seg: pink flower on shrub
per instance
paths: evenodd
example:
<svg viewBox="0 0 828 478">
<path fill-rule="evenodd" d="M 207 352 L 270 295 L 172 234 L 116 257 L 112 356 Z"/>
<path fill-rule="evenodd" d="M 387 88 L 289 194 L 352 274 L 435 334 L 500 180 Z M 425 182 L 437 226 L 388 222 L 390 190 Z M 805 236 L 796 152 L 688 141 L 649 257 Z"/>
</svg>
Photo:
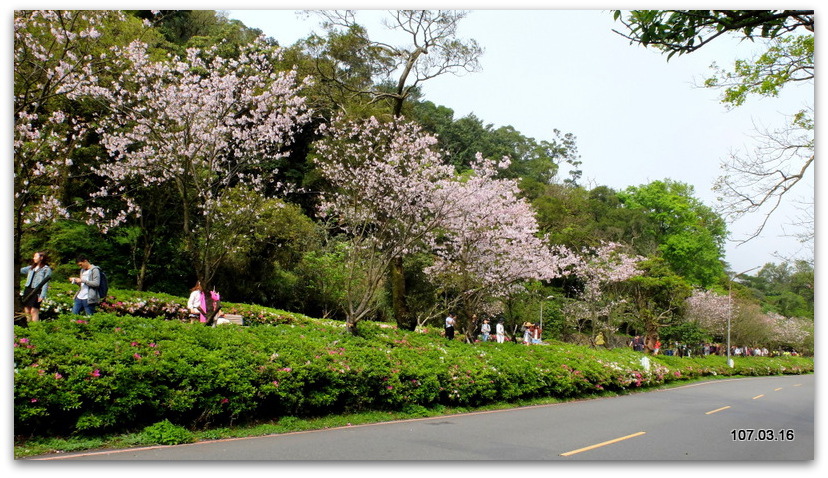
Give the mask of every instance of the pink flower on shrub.
<svg viewBox="0 0 828 478">
<path fill-rule="evenodd" d="M 96 378 L 101 376 L 100 371 L 99 369 L 96 369 L 91 372 L 90 373 L 91 376 Z"/>
<path fill-rule="evenodd" d="M 136 353 L 132 355 L 134 356 L 133 357 L 137 360 L 143 359 L 142 358 L 142 356 L 140 354 Z"/>
<path fill-rule="evenodd" d="M 54 376 L 54 377 L 56 380 L 61 379 L 64 377 L 59 373 L 55 373 Z"/>
<path fill-rule="evenodd" d="M 221 404 L 224 404 L 229 403 L 229 399 L 225 398 L 224 397 L 221 401 Z"/>
<path fill-rule="evenodd" d="M 394 387 L 390 385 L 389 384 L 386 388 L 389 390 L 392 390 Z"/>
<path fill-rule="evenodd" d="M 135 347 L 139 345 L 138 342 L 134 341 L 132 343 L 131 341 L 131 346 Z"/>
<path fill-rule="evenodd" d="M 78 319 L 73 322 L 80 324 L 84 324 L 88 322 L 86 320 Z"/>
<path fill-rule="evenodd" d="M 275 380 L 271 382 L 275 387 L 278 387 L 279 386 L 279 382 Z"/>
<path fill-rule="evenodd" d="M 29 343 L 29 339 L 24 337 L 22 338 L 20 338 L 19 341 L 22 345 L 23 344 Z"/>
<path fill-rule="evenodd" d="M 157 344 L 153 342 L 154 343 L 150 343 L 149 346 L 150 347 L 156 347 L 157 345 Z"/>
<path fill-rule="evenodd" d="M 286 368 L 279 369 L 279 371 L 286 372 L 290 372 L 293 370 L 289 367 L 284 367 Z"/>
<path fill-rule="evenodd" d="M 33 398 L 29 401 L 32 403 L 37 403 L 38 401 L 38 399 L 37 398 Z"/>
</svg>

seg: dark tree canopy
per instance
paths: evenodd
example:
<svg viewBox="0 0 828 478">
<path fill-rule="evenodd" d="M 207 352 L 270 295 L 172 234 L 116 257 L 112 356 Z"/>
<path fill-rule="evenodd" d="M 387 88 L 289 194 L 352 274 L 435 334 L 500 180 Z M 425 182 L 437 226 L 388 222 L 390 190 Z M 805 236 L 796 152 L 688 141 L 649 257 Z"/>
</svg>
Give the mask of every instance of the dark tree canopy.
<svg viewBox="0 0 828 478">
<path fill-rule="evenodd" d="M 728 33 L 740 35 L 751 40 L 756 37 L 765 38 L 774 38 L 802 27 L 811 32 L 814 32 L 814 10 L 634 10 L 629 12 L 626 18 L 621 10 L 616 10 L 613 17 L 625 26 L 629 33 L 616 32 L 635 43 L 645 46 L 654 46 L 667 53 L 669 58 L 676 54 L 691 53 L 717 38 Z"/>
</svg>

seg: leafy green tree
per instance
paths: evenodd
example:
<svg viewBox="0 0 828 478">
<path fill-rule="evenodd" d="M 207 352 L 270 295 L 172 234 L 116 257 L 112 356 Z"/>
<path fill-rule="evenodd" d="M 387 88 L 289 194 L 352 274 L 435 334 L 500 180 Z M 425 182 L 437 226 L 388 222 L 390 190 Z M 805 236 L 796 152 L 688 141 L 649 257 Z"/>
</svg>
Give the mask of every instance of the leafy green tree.
<svg viewBox="0 0 828 478">
<path fill-rule="evenodd" d="M 665 348 L 669 348 L 670 342 L 677 342 L 681 344 L 693 346 L 700 344 L 712 342 L 713 338 L 709 331 L 702 328 L 694 322 L 680 322 L 676 324 L 664 326 L 660 331 L 660 339 L 666 344 Z"/>
<path fill-rule="evenodd" d="M 660 340 L 661 328 L 673 325 L 678 325 L 681 321 L 682 313 L 685 299 L 690 296 L 692 290 L 690 284 L 682 277 L 674 273 L 667 262 L 658 258 L 641 261 L 637 267 L 645 273 L 632 278 L 623 283 L 632 308 L 637 317 L 637 326 L 644 330 L 645 347 L 650 350 L 654 349 L 656 342 Z"/>
<path fill-rule="evenodd" d="M 668 59 L 677 53 L 684 54 L 693 52 L 719 37 L 728 34 L 735 34 L 751 40 L 755 38 L 775 38 L 801 27 L 814 32 L 814 10 L 635 10 L 628 12 L 626 18 L 622 10 L 615 10 L 612 15 L 626 27 L 627 32 L 623 33 L 617 32 L 634 43 L 657 48 L 668 54 Z"/>
<path fill-rule="evenodd" d="M 164 48 L 176 54 L 183 55 L 187 48 L 194 48 L 205 49 L 213 47 L 218 47 L 220 56 L 233 57 L 237 55 L 239 47 L 253 42 L 263 33 L 259 30 L 246 27 L 240 21 L 228 19 L 225 14 L 211 10 L 160 10 L 156 11 L 140 10 L 130 12 L 137 17 L 150 22 L 166 41 Z"/>
<path fill-rule="evenodd" d="M 247 188 L 237 186 L 230 191 L 226 201 L 217 212 L 220 216 L 231 218 L 216 226 L 216 233 L 234 237 L 235 241 L 226 239 L 219 242 L 233 245 L 217 272 L 216 286 L 223 294 L 240 301 L 288 309 L 300 306 L 301 302 L 296 297 L 300 278 L 297 269 L 307 253 L 320 247 L 322 233 L 319 227 L 301 211 L 300 207 L 276 198 L 263 198 L 257 193 Z M 256 216 L 236 216 L 232 211 L 245 210 L 251 203 L 258 212 Z"/>
<path fill-rule="evenodd" d="M 742 276 L 742 283 L 752 291 L 755 300 L 759 301 L 765 309 L 778 313 L 786 317 L 801 317 L 813 319 L 814 315 L 814 281 L 815 277 L 813 265 L 806 261 L 797 261 L 792 264 L 787 262 L 779 264 L 768 263 L 754 276 Z"/>
<path fill-rule="evenodd" d="M 687 184 L 669 180 L 657 181 L 637 187 L 630 187 L 619 193 L 619 198 L 626 208 L 642 211 L 652 219 L 652 230 L 648 231 L 657 241 L 659 251 L 677 274 L 686 278 L 691 284 L 706 287 L 718 281 L 724 273 L 724 266 L 722 262 L 724 241 L 727 235 L 725 223 L 713 210 L 694 197 L 694 188 Z"/>
<path fill-rule="evenodd" d="M 541 194 L 545 186 L 552 183 L 563 163 L 567 163 L 574 168 L 578 168 L 581 164 L 575 136 L 570 133 L 564 134 L 558 129 L 553 130 L 554 139 L 538 141 L 521 133 L 511 126 L 504 126 L 495 128 L 493 124 L 484 124 L 483 120 L 472 114 L 455 120 L 453 110 L 444 106 L 438 106 L 428 100 L 414 103 L 412 115 L 427 130 L 437 135 L 452 164 L 459 170 L 467 170 L 474 161 L 478 151 L 487 157 L 498 158 L 506 156 L 511 160 L 509 167 L 501 174 L 505 177 L 519 180 L 519 185 L 525 196 L 531 199 Z M 570 171 L 570 177 L 562 181 L 567 184 L 575 184 L 581 173 L 579 169 Z"/>
<path fill-rule="evenodd" d="M 542 194 L 532 200 L 536 210 L 541 231 L 548 235 L 552 244 L 562 244 L 574 249 L 597 246 L 602 242 L 626 243 L 637 255 L 650 256 L 658 251 L 658 242 L 652 231 L 654 231 L 653 220 L 643 209 L 631 209 L 624 206 L 615 190 L 606 186 L 599 186 L 591 190 L 569 184 L 552 183 L 546 186 Z"/>
<path fill-rule="evenodd" d="M 328 56 L 332 58 L 347 56 L 350 64 L 359 66 L 363 79 L 367 77 L 375 81 L 359 83 L 353 82 L 351 77 L 340 75 L 348 72 L 338 69 L 318 70 L 323 80 L 335 82 L 355 94 L 368 96 L 374 101 L 390 101 L 394 117 L 402 115 L 404 104 L 422 83 L 441 75 L 477 71 L 483 50 L 474 39 L 463 40 L 457 36 L 458 25 L 469 13 L 464 11 L 442 10 L 397 10 L 388 12 L 387 28 L 400 32 L 406 39 L 406 44 L 397 46 L 381 41 L 371 40 L 366 29 L 357 23 L 355 10 L 340 11 L 317 11 L 324 18 L 323 27 L 328 33 L 328 45 L 317 50 L 317 56 Z M 390 83 L 391 88 L 380 87 Z"/>
</svg>

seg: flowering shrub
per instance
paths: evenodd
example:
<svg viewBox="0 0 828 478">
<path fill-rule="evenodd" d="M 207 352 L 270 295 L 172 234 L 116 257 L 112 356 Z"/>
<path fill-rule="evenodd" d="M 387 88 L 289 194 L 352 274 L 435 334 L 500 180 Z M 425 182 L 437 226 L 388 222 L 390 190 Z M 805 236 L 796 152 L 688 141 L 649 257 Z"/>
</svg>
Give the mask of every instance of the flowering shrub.
<svg viewBox="0 0 828 478">
<path fill-rule="evenodd" d="M 166 420 L 172 425 L 191 427 L 228 424 L 237 421 L 370 410 L 408 410 L 446 405 L 465 407 L 542 397 L 581 397 L 597 393 L 625 391 L 708 375 L 806 373 L 813 371 L 813 360 L 799 357 L 747 357 L 736 359 L 736 369 L 727 368 L 724 357 L 691 358 L 651 356 L 649 370 L 643 367 L 640 354 L 627 349 L 605 350 L 566 344 L 527 347 L 512 344 L 447 342 L 435 333 L 408 332 L 364 322 L 359 337 L 346 332 L 342 322 L 303 319 L 297 315 L 276 326 L 236 327 L 210 327 L 178 321 L 99 313 L 90 317 L 69 315 L 14 328 L 14 410 L 16 434 L 57 434 L 138 430 Z"/>
<path fill-rule="evenodd" d="M 187 298 L 154 292 L 123 291 L 110 289 L 110 295 L 96 307 L 99 312 L 148 318 L 161 318 L 169 320 L 187 321 L 189 313 L 186 307 Z M 222 306 L 222 313 L 242 316 L 244 325 L 265 325 L 288 324 L 308 318 L 300 314 L 296 314 L 266 307 L 224 302 Z M 44 320 L 52 320 L 63 314 L 69 314 L 72 309 L 74 295 L 78 287 L 65 284 L 53 284 L 41 307 L 40 317 Z"/>
<path fill-rule="evenodd" d="M 128 301 L 112 299 L 103 302 L 99 305 L 98 311 L 114 313 L 120 315 L 131 315 L 136 317 L 159 318 L 183 320 L 187 319 L 189 314 L 186 306 L 176 302 L 167 301 L 154 297 L 150 297 L 145 299 L 133 301 Z"/>
</svg>

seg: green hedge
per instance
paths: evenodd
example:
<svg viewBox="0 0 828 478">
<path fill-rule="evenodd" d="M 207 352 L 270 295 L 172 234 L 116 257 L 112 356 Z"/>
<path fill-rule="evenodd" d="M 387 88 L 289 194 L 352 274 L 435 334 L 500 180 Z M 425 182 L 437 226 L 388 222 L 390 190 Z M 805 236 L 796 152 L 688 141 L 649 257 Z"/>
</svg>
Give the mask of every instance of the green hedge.
<svg viewBox="0 0 828 478">
<path fill-rule="evenodd" d="M 15 377 L 14 410 L 16 435 L 42 435 L 133 431 L 164 420 L 191 428 L 226 425 L 247 420 L 373 410 L 409 410 L 440 405 L 464 407 L 542 397 L 579 397 L 606 391 L 619 391 L 712 375 L 757 375 L 813 372 L 813 360 L 799 357 L 737 358 L 734 370 L 726 366 L 723 356 L 694 359 L 673 357 L 650 358 L 650 371 L 644 370 L 641 354 L 625 349 L 608 350 L 561 344 L 528 347 L 514 344 L 448 342 L 436 333 L 403 332 L 382 324 L 360 323 L 361 336 L 348 335 L 340 322 L 309 319 L 267 309 L 265 313 L 286 318 L 278 325 L 250 327 L 226 326 L 211 328 L 179 321 L 101 313 L 88 317 L 67 315 L 15 329 L 14 344 Z"/>
</svg>

